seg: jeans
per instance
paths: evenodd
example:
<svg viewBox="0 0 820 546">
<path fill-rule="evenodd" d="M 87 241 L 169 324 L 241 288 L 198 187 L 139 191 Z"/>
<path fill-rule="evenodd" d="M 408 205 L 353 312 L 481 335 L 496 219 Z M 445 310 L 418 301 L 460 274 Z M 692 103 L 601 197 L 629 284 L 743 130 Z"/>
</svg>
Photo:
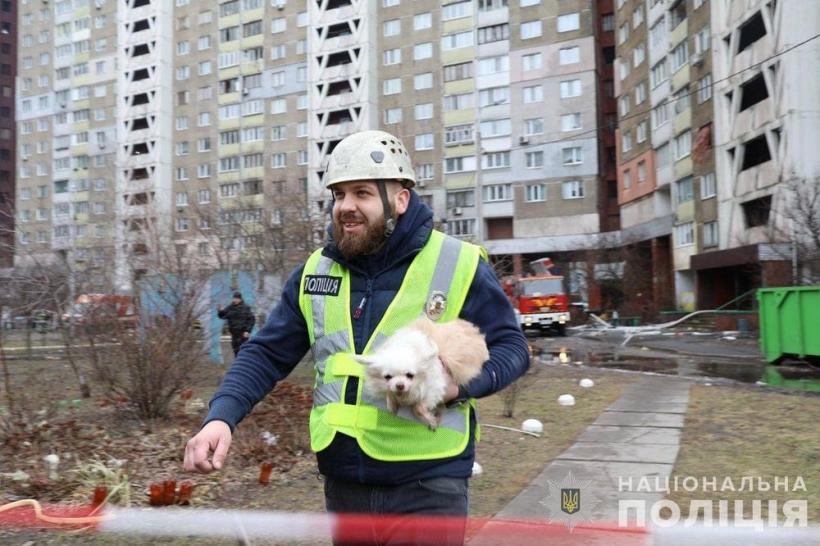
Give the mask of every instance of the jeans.
<svg viewBox="0 0 820 546">
<path fill-rule="evenodd" d="M 351 516 L 341 518 L 333 540 L 335 546 L 374 545 L 398 545 L 463 546 L 469 501 L 468 482 L 466 478 L 437 477 L 391 486 L 373 486 L 341 481 L 326 477 L 324 489 L 327 511 Z"/>
<path fill-rule="evenodd" d="M 231 342 L 234 355 L 235 356 L 237 355 L 242 344 L 247 340 L 242 333 L 235 334 L 231 332 Z"/>
</svg>

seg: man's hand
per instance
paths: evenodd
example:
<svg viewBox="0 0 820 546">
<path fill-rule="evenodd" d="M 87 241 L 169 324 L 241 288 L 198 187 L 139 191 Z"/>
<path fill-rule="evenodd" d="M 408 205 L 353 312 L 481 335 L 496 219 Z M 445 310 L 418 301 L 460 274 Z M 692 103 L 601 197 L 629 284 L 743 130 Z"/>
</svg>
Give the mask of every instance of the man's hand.
<svg viewBox="0 0 820 546">
<path fill-rule="evenodd" d="M 246 331 L 245 333 L 244 331 L 242 335 L 244 339 L 248 339 L 250 335 L 250 333 Z"/>
<path fill-rule="evenodd" d="M 223 306 L 220 304 L 218 304 L 217 307 L 217 311 L 221 311 L 223 310 Z"/>
<path fill-rule="evenodd" d="M 195 471 L 206 474 L 222 468 L 226 458 L 232 439 L 232 435 L 229 425 L 223 421 L 215 420 L 208 423 L 193 437 L 186 443 L 183 468 L 187 471 Z M 213 452 L 212 460 L 208 460 L 211 452 Z"/>
</svg>

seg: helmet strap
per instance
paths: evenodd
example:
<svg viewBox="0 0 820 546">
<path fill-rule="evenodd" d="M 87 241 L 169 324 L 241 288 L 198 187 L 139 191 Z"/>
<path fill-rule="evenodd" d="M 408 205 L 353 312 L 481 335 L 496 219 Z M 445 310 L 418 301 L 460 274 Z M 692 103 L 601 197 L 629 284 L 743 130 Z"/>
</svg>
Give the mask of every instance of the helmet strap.
<svg viewBox="0 0 820 546">
<path fill-rule="evenodd" d="M 385 227 L 384 232 L 385 238 L 389 238 L 392 234 L 396 225 L 396 221 L 393 215 L 392 208 L 388 199 L 386 187 L 386 183 L 380 180 L 377 184 L 384 211 L 385 223 Z"/>
</svg>

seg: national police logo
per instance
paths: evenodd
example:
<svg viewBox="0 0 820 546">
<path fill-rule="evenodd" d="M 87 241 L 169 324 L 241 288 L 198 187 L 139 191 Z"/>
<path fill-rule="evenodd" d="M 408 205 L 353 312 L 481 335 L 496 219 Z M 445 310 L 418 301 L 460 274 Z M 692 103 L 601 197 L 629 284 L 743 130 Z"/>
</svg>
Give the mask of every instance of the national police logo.
<svg viewBox="0 0 820 546">
<path fill-rule="evenodd" d="M 591 521 L 593 511 L 600 501 L 590 489 L 591 480 L 581 482 L 570 471 L 562 480 L 558 481 L 547 480 L 549 489 L 548 495 L 539 502 L 548 510 L 550 522 L 563 522 L 572 530 L 574 526 L 584 521 Z"/>
<path fill-rule="evenodd" d="M 580 489 L 576 488 L 561 488 L 561 510 L 566 513 L 572 515 L 580 510 Z"/>
<path fill-rule="evenodd" d="M 447 299 L 445 293 L 438 291 L 434 291 L 428 299 L 425 310 L 427 317 L 431 320 L 436 321 L 443 315 L 447 304 Z"/>
</svg>

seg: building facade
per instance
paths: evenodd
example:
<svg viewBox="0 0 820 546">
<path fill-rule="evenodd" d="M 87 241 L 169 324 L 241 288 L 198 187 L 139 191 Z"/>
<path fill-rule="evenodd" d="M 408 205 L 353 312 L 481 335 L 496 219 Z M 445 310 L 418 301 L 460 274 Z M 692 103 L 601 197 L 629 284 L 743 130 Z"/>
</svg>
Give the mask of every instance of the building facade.
<svg viewBox="0 0 820 546">
<path fill-rule="evenodd" d="M 15 205 L 16 194 L 15 187 L 16 157 L 15 95 L 15 76 L 17 69 L 17 32 L 18 28 L 16 2 L 10 0 L 0 1 L 0 65 L 0 268 L 12 266 L 14 253 Z"/>
</svg>

